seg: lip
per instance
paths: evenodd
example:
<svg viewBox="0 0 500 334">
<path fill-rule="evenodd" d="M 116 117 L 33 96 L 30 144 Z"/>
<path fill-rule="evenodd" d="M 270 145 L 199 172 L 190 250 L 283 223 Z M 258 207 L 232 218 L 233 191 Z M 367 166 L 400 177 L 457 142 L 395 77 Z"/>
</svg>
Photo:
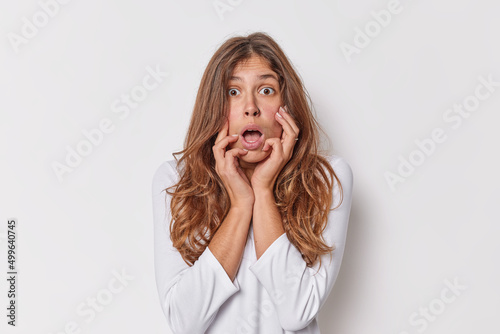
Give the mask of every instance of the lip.
<svg viewBox="0 0 500 334">
<path fill-rule="evenodd" d="M 248 150 L 252 150 L 257 148 L 260 147 L 264 140 L 264 133 L 261 127 L 257 125 L 252 123 L 253 124 L 247 124 L 241 131 L 239 135 L 240 140 L 244 148 Z M 250 143 L 245 140 L 243 136 L 244 132 L 248 130 L 258 130 L 261 134 L 261 135 L 257 141 L 255 142 Z"/>
</svg>

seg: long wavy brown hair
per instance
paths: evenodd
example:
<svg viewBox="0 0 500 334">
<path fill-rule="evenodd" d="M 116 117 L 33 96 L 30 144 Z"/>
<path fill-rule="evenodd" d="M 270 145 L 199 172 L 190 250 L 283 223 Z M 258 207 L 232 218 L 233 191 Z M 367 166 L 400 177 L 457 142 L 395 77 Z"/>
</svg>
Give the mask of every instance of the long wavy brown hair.
<svg viewBox="0 0 500 334">
<path fill-rule="evenodd" d="M 212 150 L 218 132 L 222 127 L 227 118 L 228 81 L 236 65 L 254 56 L 260 56 L 278 76 L 283 105 L 287 106 L 290 114 L 301 131 L 291 158 L 278 175 L 274 188 L 274 193 L 276 204 L 281 214 L 284 229 L 290 242 L 299 250 L 308 267 L 312 267 L 318 260 L 321 267 L 321 255 L 331 253 L 336 247 L 326 245 L 322 234 L 326 226 L 329 212 L 339 206 L 342 200 L 342 186 L 329 162 L 318 153 L 319 135 L 320 128 L 311 111 L 311 100 L 301 80 L 279 45 L 267 33 L 257 32 L 244 37 L 240 36 L 230 38 L 221 45 L 210 60 L 201 80 L 183 150 L 173 153 L 180 179 L 178 183 L 166 189 L 167 193 L 171 195 L 171 210 L 170 235 L 173 245 L 180 253 L 187 264 L 192 266 L 206 248 L 230 209 L 230 200 L 225 188 L 215 169 L 215 160 Z M 340 203 L 332 209 L 334 177 L 340 186 Z"/>
</svg>

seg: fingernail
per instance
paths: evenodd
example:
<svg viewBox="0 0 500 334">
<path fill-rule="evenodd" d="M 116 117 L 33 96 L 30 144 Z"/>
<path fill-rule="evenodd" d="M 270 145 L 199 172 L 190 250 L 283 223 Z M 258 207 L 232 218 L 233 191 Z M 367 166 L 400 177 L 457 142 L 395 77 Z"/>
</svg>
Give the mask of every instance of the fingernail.
<svg viewBox="0 0 500 334">
<path fill-rule="evenodd" d="M 232 137 L 234 137 L 238 136 L 238 134 L 233 134 Z"/>
<path fill-rule="evenodd" d="M 281 118 L 284 117 L 280 115 L 278 111 L 276 114 L 276 115 Z"/>
<path fill-rule="evenodd" d="M 287 106 L 283 107 L 285 108 L 282 108 L 284 112 L 287 112 Z"/>
<path fill-rule="evenodd" d="M 243 150 L 248 152 L 248 149 L 243 149 Z"/>
</svg>

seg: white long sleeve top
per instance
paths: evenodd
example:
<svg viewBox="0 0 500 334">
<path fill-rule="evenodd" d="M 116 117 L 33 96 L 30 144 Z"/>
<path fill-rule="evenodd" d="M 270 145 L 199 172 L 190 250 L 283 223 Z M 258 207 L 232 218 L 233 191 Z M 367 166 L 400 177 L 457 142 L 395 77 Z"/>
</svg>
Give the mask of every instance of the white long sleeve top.
<svg viewBox="0 0 500 334">
<path fill-rule="evenodd" d="M 163 189 L 177 183 L 179 176 L 176 170 L 176 160 L 169 160 L 161 164 L 154 174 L 152 186 L 154 233 L 155 277 L 161 305 L 168 324 L 174 334 L 202 334 L 273 334 L 282 333 L 319 334 L 320 330 L 316 319 L 333 286 L 339 272 L 343 255 L 348 225 L 352 195 L 353 175 L 349 164 L 342 158 L 334 155 L 327 158 L 341 182 L 343 191 L 343 201 L 340 207 L 330 212 L 327 225 L 323 233 L 324 239 L 329 246 L 336 245 L 330 260 L 329 254 L 323 255 L 321 268 L 317 274 L 318 262 L 311 268 L 307 267 L 299 251 L 288 239 L 286 233 L 277 238 L 257 260 L 256 256 L 252 224 L 250 226 L 247 240 L 240 266 L 233 282 L 208 246 L 192 266 L 188 266 L 170 240 L 169 226 L 171 217 L 170 208 L 170 197 Z M 339 204 L 339 184 L 334 179 L 334 198 L 332 208 Z"/>
</svg>

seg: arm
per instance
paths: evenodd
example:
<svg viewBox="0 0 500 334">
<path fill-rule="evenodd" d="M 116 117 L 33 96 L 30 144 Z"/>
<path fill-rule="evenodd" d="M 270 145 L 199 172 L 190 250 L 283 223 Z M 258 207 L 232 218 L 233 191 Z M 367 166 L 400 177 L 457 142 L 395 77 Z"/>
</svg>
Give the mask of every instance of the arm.
<svg viewBox="0 0 500 334">
<path fill-rule="evenodd" d="M 273 242 L 285 233 L 282 222 L 281 215 L 275 203 L 275 199 L 272 190 L 267 189 L 259 190 L 255 189 L 255 201 L 253 213 L 253 227 L 255 244 L 256 256 L 258 260 L 261 256 Z"/>
<path fill-rule="evenodd" d="M 176 183 L 178 177 L 174 166 L 166 162 L 159 167 L 154 176 L 152 187 L 154 226 L 155 277 L 161 305 L 169 326 L 174 333 L 202 334 L 209 327 L 222 304 L 231 296 L 237 292 L 240 288 L 237 280 L 232 281 L 219 261 L 209 248 L 219 249 L 217 240 L 206 249 L 192 267 L 186 264 L 177 250 L 172 245 L 169 232 L 170 214 L 170 197 L 162 190 Z M 226 242 L 227 238 L 222 237 L 223 232 L 232 232 L 231 228 L 221 230 L 221 236 L 218 231 L 215 235 Z M 234 228 L 236 224 L 235 218 L 230 218 L 226 221 Z M 234 263 L 236 259 L 223 259 L 229 263 Z"/>
<path fill-rule="evenodd" d="M 253 217 L 254 221 L 253 226 L 255 242 L 256 258 L 258 259 L 275 240 L 285 233 L 282 223 L 282 219 L 279 211 L 276 205 L 273 190 L 279 172 L 291 157 L 300 130 L 293 119 L 287 111 L 287 107 L 279 107 L 279 111 L 275 115 L 276 121 L 281 125 L 283 129 L 281 138 L 271 138 L 267 139 L 263 147 L 263 151 L 267 151 L 271 150 L 269 158 L 257 165 L 251 179 L 252 187 L 255 194 L 254 197 Z"/>
<path fill-rule="evenodd" d="M 319 264 L 317 263 L 311 268 L 307 267 L 299 251 L 288 239 L 285 233 L 281 234 L 264 252 L 257 261 L 249 268 L 264 287 L 270 296 L 277 311 L 282 328 L 289 331 L 297 331 L 305 327 L 316 317 L 329 294 L 337 277 L 340 267 L 344 250 L 351 204 L 353 179 L 351 167 L 344 159 L 338 158 L 332 165 L 343 187 L 343 201 L 341 205 L 329 214 L 327 226 L 322 234 L 327 244 L 336 246 L 331 259 L 328 254 L 323 256 L 321 270 L 316 274 Z M 256 244 L 260 242 L 269 243 L 261 237 L 266 234 L 265 229 L 269 226 L 277 225 L 277 221 L 269 221 L 263 215 L 258 222 L 254 216 L 254 232 Z M 335 179 L 334 190 L 334 202 L 332 208 L 338 205 L 339 195 L 338 185 Z M 257 241 L 257 234 L 261 239 Z M 260 229 L 259 233 L 255 229 Z"/>
<path fill-rule="evenodd" d="M 230 143 L 238 140 L 237 135 L 228 136 L 229 124 L 227 120 L 218 134 L 215 143 L 212 149 L 216 162 L 215 169 L 221 179 L 228 194 L 231 205 L 227 216 L 217 230 L 208 246 L 215 256 L 225 269 L 231 280 L 234 280 L 238 270 L 245 247 L 250 223 L 252 216 L 252 210 L 254 202 L 254 195 L 250 183 L 239 166 L 238 158 L 248 153 L 248 151 L 236 148 L 227 150 Z"/>
<path fill-rule="evenodd" d="M 230 279 L 234 281 L 241 262 L 242 257 L 245 247 L 250 223 L 252 216 L 252 211 L 243 209 L 231 208 L 228 214 L 208 245 L 212 253 L 222 265 Z"/>
</svg>

